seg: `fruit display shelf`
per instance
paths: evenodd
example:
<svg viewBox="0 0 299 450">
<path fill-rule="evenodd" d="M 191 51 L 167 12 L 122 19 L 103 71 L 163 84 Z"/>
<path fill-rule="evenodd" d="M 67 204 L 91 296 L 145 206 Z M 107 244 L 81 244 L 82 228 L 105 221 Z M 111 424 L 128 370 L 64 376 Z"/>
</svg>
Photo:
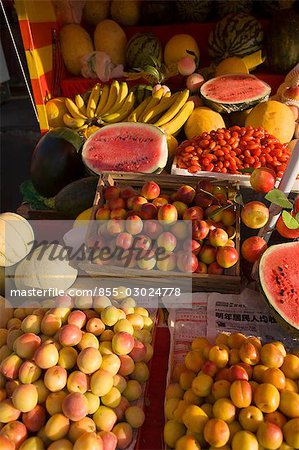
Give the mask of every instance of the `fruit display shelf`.
<svg viewBox="0 0 299 450">
<path fill-rule="evenodd" d="M 100 177 L 93 205 L 92 219 L 96 219 L 96 212 L 105 204 L 104 193 L 104 189 L 109 186 L 141 188 L 148 181 L 156 181 L 164 194 L 172 194 L 181 186 L 185 184 L 189 185 L 195 188 L 199 180 L 203 179 L 199 177 L 190 177 L 167 175 L 140 174 L 119 172 L 109 174 L 105 174 Z M 208 292 L 235 293 L 240 293 L 241 286 L 240 259 L 236 264 L 228 269 L 225 269 L 224 274 L 220 275 L 216 274 L 208 274 L 192 273 L 192 288 L 193 292 L 203 291 Z M 89 261 L 81 264 L 80 268 L 92 276 L 110 277 L 120 276 L 120 272 L 119 267 L 113 266 L 100 266 L 93 262 Z M 155 271 L 158 275 L 160 271 L 148 270 L 148 275 L 144 275 L 146 271 L 128 267 L 121 272 L 121 276 L 128 279 L 132 278 L 136 279 L 141 278 L 143 283 L 150 284 Z M 235 246 L 238 253 L 240 252 L 240 212 L 239 205 L 236 205 L 236 227 Z M 212 184 L 225 187 L 237 193 L 239 189 L 238 183 L 216 180 L 212 180 Z M 86 243 L 93 239 L 94 235 L 93 220 L 87 232 Z M 190 274 L 182 273 L 182 279 L 190 278 Z M 162 284 L 164 279 L 167 283 L 167 278 L 161 276 L 161 271 L 159 276 Z M 174 272 L 165 272 L 171 276 L 173 276 Z"/>
</svg>

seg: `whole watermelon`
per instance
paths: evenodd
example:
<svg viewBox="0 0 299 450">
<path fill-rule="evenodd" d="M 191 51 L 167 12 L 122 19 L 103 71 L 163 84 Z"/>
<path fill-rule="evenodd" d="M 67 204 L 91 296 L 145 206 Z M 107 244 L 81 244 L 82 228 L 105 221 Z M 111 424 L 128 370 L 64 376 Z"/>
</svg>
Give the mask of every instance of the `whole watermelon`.
<svg viewBox="0 0 299 450">
<path fill-rule="evenodd" d="M 253 0 L 229 0 L 231 1 L 223 0 L 218 0 L 215 4 L 217 10 L 217 14 L 221 19 L 229 14 L 244 13 L 248 14 L 252 12 L 253 6 Z"/>
<path fill-rule="evenodd" d="M 269 17 L 270 14 L 270 16 L 277 11 L 278 11 L 291 8 L 294 4 L 296 0 L 270 0 L 264 1 L 265 0 L 257 2 L 257 7 L 265 17 Z"/>
<path fill-rule="evenodd" d="M 299 14 L 291 9 L 285 9 L 274 14 L 270 22 L 266 38 L 266 47 L 267 63 L 272 72 L 286 73 L 292 69 L 299 61 Z"/>
<path fill-rule="evenodd" d="M 126 63 L 128 68 L 141 68 L 148 64 L 152 65 L 151 61 L 151 57 L 156 59 L 161 62 L 162 58 L 162 45 L 159 39 L 152 33 L 135 33 L 129 41 L 126 48 Z"/>
<path fill-rule="evenodd" d="M 226 58 L 232 56 L 242 57 L 261 49 L 263 41 L 264 35 L 262 27 L 259 21 L 252 16 L 242 13 L 237 14 L 231 14 L 219 21 L 209 35 L 208 46 L 209 54 L 213 60 L 218 61 Z"/>
<path fill-rule="evenodd" d="M 50 131 L 39 140 L 33 152 L 31 163 L 31 177 L 33 185 L 39 194 L 45 197 L 53 197 L 65 186 L 71 182 L 82 177 L 84 173 L 84 168 L 79 151 L 83 143 L 78 133 L 67 128 L 62 127 Z"/>
<path fill-rule="evenodd" d="M 145 25 L 163 25 L 173 23 L 176 12 L 176 4 L 175 0 L 160 0 L 162 1 L 143 0 L 141 3 L 141 9 L 142 23 Z"/>
<path fill-rule="evenodd" d="M 177 0 L 176 4 L 177 12 L 177 17 L 179 20 L 179 22 L 196 22 L 201 23 L 206 21 L 209 16 L 212 9 L 212 0 Z"/>
</svg>

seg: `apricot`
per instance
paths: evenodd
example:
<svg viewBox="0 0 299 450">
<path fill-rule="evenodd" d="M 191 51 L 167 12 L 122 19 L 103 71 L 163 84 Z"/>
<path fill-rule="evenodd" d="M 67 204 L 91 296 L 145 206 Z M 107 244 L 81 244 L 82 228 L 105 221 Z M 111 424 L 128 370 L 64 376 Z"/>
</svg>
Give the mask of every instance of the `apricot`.
<svg viewBox="0 0 299 450">
<path fill-rule="evenodd" d="M 257 386 L 253 395 L 253 399 L 255 404 L 262 412 L 267 413 L 274 412 L 278 408 L 280 400 L 280 396 L 279 392 L 276 387 L 271 384 L 267 383 L 263 383 Z"/>
<path fill-rule="evenodd" d="M 239 422 L 238 421 L 234 421 L 229 424 L 228 425 L 230 432 L 229 444 L 231 445 L 232 440 L 234 436 L 237 432 L 242 430 L 242 428 Z"/>
<path fill-rule="evenodd" d="M 65 391 L 57 391 L 59 392 L 50 393 L 46 399 L 45 404 L 47 410 L 50 415 L 53 415 L 58 413 L 62 413 L 62 403 L 67 394 Z"/>
<path fill-rule="evenodd" d="M 269 218 L 269 209 L 261 202 L 253 201 L 246 204 L 243 208 L 241 212 L 241 217 L 243 222 L 248 228 L 257 229 L 262 228 L 267 222 Z"/>
<path fill-rule="evenodd" d="M 187 436 L 183 436 L 177 440 L 175 448 L 175 450 L 200 450 L 201 448 L 199 443 L 196 439 L 195 437 L 186 435 Z"/>
<path fill-rule="evenodd" d="M 219 265 L 223 268 L 229 268 L 236 264 L 239 258 L 239 255 L 237 250 L 233 247 L 228 246 L 224 246 L 222 247 L 218 247 L 216 255 L 216 260 Z"/>
<path fill-rule="evenodd" d="M 36 387 L 38 395 L 38 403 L 41 404 L 45 402 L 46 400 L 46 399 L 50 393 L 50 392 L 46 387 L 44 384 L 43 380 L 40 379 L 32 383 Z"/>
<path fill-rule="evenodd" d="M 125 332 L 119 332 L 114 335 L 114 336 L 112 340 L 112 348 L 114 352 L 118 355 L 126 355 L 130 353 L 133 349 L 134 345 L 134 340 L 133 336 L 129 333 Z"/>
<path fill-rule="evenodd" d="M 46 335 L 49 336 L 53 336 L 61 327 L 62 323 L 61 318 L 58 317 L 53 314 L 47 314 L 42 318 L 41 325 L 41 332 Z"/>
<path fill-rule="evenodd" d="M 256 407 L 251 405 L 240 410 L 238 419 L 242 427 L 246 430 L 255 433 L 257 430 L 259 426 L 264 420 L 263 414 L 260 409 Z"/>
<path fill-rule="evenodd" d="M 290 420 L 283 426 L 283 433 L 286 443 L 290 446 L 294 448 L 299 448 L 299 418 L 295 418 Z"/>
<path fill-rule="evenodd" d="M 64 346 L 74 346 L 78 344 L 81 340 L 82 336 L 82 332 L 80 328 L 78 326 L 70 324 L 67 324 L 60 329 L 58 333 L 59 342 Z"/>
<path fill-rule="evenodd" d="M 275 172 L 271 169 L 264 167 L 259 167 L 261 168 L 256 168 L 252 173 L 250 177 L 250 183 L 254 191 L 259 192 L 266 193 L 273 189 L 275 185 L 276 180 L 276 176 Z"/>
<path fill-rule="evenodd" d="M 201 397 L 205 397 L 209 395 L 211 391 L 213 383 L 213 378 L 210 376 L 204 373 L 199 373 L 197 377 L 193 380 L 192 385 L 192 389 L 195 394 Z"/>
<path fill-rule="evenodd" d="M 68 370 L 73 368 L 75 366 L 77 359 L 78 354 L 75 348 L 71 347 L 63 347 L 63 348 L 59 350 L 59 354 L 58 365 Z"/>
<path fill-rule="evenodd" d="M 113 376 L 117 374 L 121 366 L 121 361 L 119 357 L 117 355 L 113 354 L 103 355 L 102 362 L 100 368 L 105 371 L 109 373 Z"/>
<path fill-rule="evenodd" d="M 22 414 L 22 420 L 28 431 L 37 432 L 45 425 L 46 419 L 46 411 L 44 407 L 40 405 L 36 405 L 32 410 Z"/>
<path fill-rule="evenodd" d="M 59 355 L 58 351 L 55 345 L 55 344 L 50 343 L 48 344 L 43 344 L 35 351 L 34 358 L 36 364 L 42 369 L 47 369 L 54 366 L 58 363 Z"/>
<path fill-rule="evenodd" d="M 9 423 L 5 425 L 4 425 L 0 432 L 0 447 L 4 450 L 6 450 L 10 447 L 2 447 L 3 442 L 1 442 L 1 438 L 4 437 L 11 443 L 13 444 L 13 448 L 18 449 L 27 437 L 27 431 L 26 427 L 22 422 L 18 421 L 13 421 Z"/>
<path fill-rule="evenodd" d="M 190 431 L 201 433 L 203 432 L 205 426 L 209 419 L 207 415 L 199 406 L 193 405 L 188 405 L 184 412 L 182 416 L 182 420 L 184 424 L 188 429 Z"/>
<path fill-rule="evenodd" d="M 229 398 L 230 396 L 230 391 L 231 383 L 227 380 L 219 380 L 215 382 L 214 382 L 212 386 L 212 391 L 211 391 L 213 395 L 216 400 L 222 398 Z"/>
<path fill-rule="evenodd" d="M 70 424 L 70 423 L 69 419 L 62 414 L 58 413 L 53 415 L 53 416 L 49 418 L 45 426 L 45 433 L 48 438 L 52 440 L 56 440 L 64 438 L 67 434 L 69 430 Z"/>
<path fill-rule="evenodd" d="M 68 437 L 72 443 L 76 442 L 79 437 L 83 434 L 89 432 L 87 433 L 91 433 L 96 432 L 96 426 L 94 422 L 91 418 L 87 417 L 84 417 L 84 418 L 76 422 L 72 422 L 68 433 Z"/>
<path fill-rule="evenodd" d="M 261 256 L 267 248 L 267 244 L 265 240 L 262 238 L 258 236 L 254 236 L 247 238 L 242 244 L 241 248 L 241 252 L 244 259 L 249 262 L 252 263 L 256 262 Z"/>
<path fill-rule="evenodd" d="M 15 408 L 22 412 L 26 412 L 30 411 L 37 405 L 38 401 L 38 395 L 36 387 L 32 384 L 28 384 L 22 385 L 17 386 L 12 395 L 12 401 Z"/>
<path fill-rule="evenodd" d="M 120 367 L 118 373 L 124 377 L 129 375 L 134 371 L 135 365 L 134 360 L 128 355 L 121 355 L 119 356 L 120 362 Z"/>
<path fill-rule="evenodd" d="M 0 448 L 2 448 L 6 450 L 15 450 L 15 446 L 13 442 L 12 442 L 4 435 L 0 435 Z"/>
<path fill-rule="evenodd" d="M 259 444 L 267 448 L 268 449 L 272 449 L 274 450 L 279 448 L 283 441 L 283 434 L 281 430 L 276 424 L 269 422 L 264 422 L 259 425 L 257 432 L 257 437 Z"/>
<path fill-rule="evenodd" d="M 97 433 L 97 435 L 101 437 L 103 444 L 103 450 L 115 450 L 117 446 L 117 438 L 114 433 L 106 431 L 102 431 Z"/>
<path fill-rule="evenodd" d="M 259 362 L 260 358 L 260 355 L 258 350 L 255 345 L 250 342 L 244 342 L 241 346 L 239 350 L 239 354 L 242 361 L 247 364 L 250 365 L 255 365 Z"/>
<path fill-rule="evenodd" d="M 117 420 L 117 416 L 114 411 L 110 408 L 106 406 L 101 405 L 98 409 L 93 415 L 93 420 L 98 430 L 107 431 L 111 431 L 113 428 Z"/>
<path fill-rule="evenodd" d="M 73 371 L 69 376 L 67 380 L 67 388 L 69 392 L 79 392 L 83 394 L 84 393 L 89 389 L 89 376 L 84 373 L 80 371 Z"/>
<path fill-rule="evenodd" d="M 12 354 L 8 356 L 1 362 L 1 364 L 0 368 L 2 375 L 3 375 L 8 379 L 16 379 L 18 376 L 19 370 L 22 364 L 22 360 L 18 355 Z"/>
<path fill-rule="evenodd" d="M 141 397 L 142 393 L 142 388 L 140 384 L 137 380 L 128 380 L 127 385 L 125 389 L 122 394 L 123 394 L 123 396 L 127 398 L 127 400 L 131 402 L 137 400 Z"/>
<path fill-rule="evenodd" d="M 88 432 L 82 434 L 75 443 L 73 449 L 74 450 L 80 450 L 84 448 L 84 449 L 89 450 L 102 450 L 104 449 L 102 440 L 100 436 L 99 436 L 94 432 Z"/>
<path fill-rule="evenodd" d="M 280 398 L 279 409 L 283 414 L 290 418 L 295 418 L 299 417 L 299 394 L 295 392 L 283 390 L 280 394 Z"/>
<path fill-rule="evenodd" d="M 88 402 L 85 396 L 78 392 L 68 394 L 63 400 L 62 403 L 62 411 L 64 415 L 68 418 L 73 421 L 78 421 L 84 418 L 88 413 Z"/>
<path fill-rule="evenodd" d="M 199 372 L 204 362 L 204 360 L 200 352 L 196 350 L 192 350 L 188 352 L 185 357 L 185 364 L 186 368 L 191 370 L 194 372 Z"/>
<path fill-rule="evenodd" d="M 278 390 L 283 390 L 285 387 L 286 382 L 284 373 L 279 369 L 277 368 L 270 368 L 264 372 L 262 381 L 265 383 L 269 383 L 274 385 Z"/>
<path fill-rule="evenodd" d="M 228 442 L 230 434 L 229 428 L 226 422 L 223 420 L 215 418 L 211 418 L 207 423 L 204 428 L 204 437 L 207 442 L 212 446 L 218 447 L 224 446 Z"/>
<path fill-rule="evenodd" d="M 284 373 L 286 377 L 290 379 L 295 380 L 299 378 L 299 357 L 295 355 L 291 354 L 287 354 L 284 359 L 284 361 L 281 367 L 282 372 Z"/>
<path fill-rule="evenodd" d="M 262 364 L 258 364 L 258 365 L 253 366 L 253 374 L 252 376 L 254 381 L 261 383 L 264 381 L 264 374 L 268 369 L 268 367 Z"/>
<path fill-rule="evenodd" d="M 231 446 L 232 450 L 259 450 L 259 445 L 257 440 L 254 434 L 249 431 L 241 430 L 243 431 L 237 431 L 232 440 Z"/>
<path fill-rule="evenodd" d="M 146 382 L 149 378 L 149 370 L 147 364 L 144 362 L 136 362 L 135 364 L 134 371 L 130 374 L 130 378 L 137 381 L 142 384 Z"/>
<path fill-rule="evenodd" d="M 264 365 L 270 368 L 277 368 L 281 367 L 284 361 L 284 357 L 280 351 L 277 347 L 277 346 L 271 343 L 268 343 L 263 346 L 260 351 L 260 358 Z"/>
<path fill-rule="evenodd" d="M 215 362 L 207 360 L 202 364 L 201 371 L 206 374 L 212 377 L 214 377 L 216 374 L 218 369 L 215 363 Z"/>
<path fill-rule="evenodd" d="M 86 348 L 80 352 L 77 358 L 77 365 L 80 371 L 86 374 L 91 374 L 93 373 L 101 367 L 102 361 L 102 357 L 99 351 L 96 349 L 92 347 L 88 347 Z"/>
<path fill-rule="evenodd" d="M 49 445 L 48 450 L 72 450 L 73 448 L 72 442 L 67 439 L 60 439 Z"/>
<path fill-rule="evenodd" d="M 95 311 L 100 314 L 106 307 L 111 306 L 111 302 L 109 298 L 105 296 L 95 296 L 93 302 L 93 306 Z"/>
<path fill-rule="evenodd" d="M 213 405 L 213 415 L 216 419 L 220 419 L 225 421 L 226 423 L 230 423 L 234 421 L 235 420 L 236 412 L 236 408 L 235 406 L 230 399 L 226 398 L 219 398 L 221 399 L 217 399 Z"/>
<path fill-rule="evenodd" d="M 108 326 L 114 326 L 117 322 L 119 318 L 119 312 L 117 308 L 113 306 L 107 306 L 101 313 L 101 319 L 104 324 Z"/>
<path fill-rule="evenodd" d="M 117 438 L 117 447 L 121 450 L 125 449 L 129 446 L 132 441 L 133 437 L 133 432 L 132 428 L 129 424 L 125 422 L 121 422 L 114 426 L 113 430 L 112 431 L 115 435 Z"/>
<path fill-rule="evenodd" d="M 258 337 L 254 336 L 251 336 L 246 339 L 246 342 L 250 342 L 251 343 L 260 351 L 260 350 L 262 347 L 262 343 L 260 339 Z M 274 342 L 273 344 L 275 344 Z"/>
<path fill-rule="evenodd" d="M 121 399 L 121 394 L 119 390 L 115 387 L 113 386 L 109 392 L 100 398 L 103 404 L 104 405 L 111 408 L 115 408 L 118 406 L 119 406 Z"/>
<path fill-rule="evenodd" d="M 19 450 L 44 450 L 45 448 L 44 443 L 40 437 L 36 436 L 35 437 L 31 437 L 25 440 L 19 448 Z"/>
<path fill-rule="evenodd" d="M 229 358 L 229 354 L 227 349 L 222 346 L 220 346 L 214 345 L 209 351 L 209 360 L 215 363 L 218 368 L 223 368 L 227 365 Z"/>
<path fill-rule="evenodd" d="M 6 399 L 1 402 L 0 403 L 0 422 L 3 423 L 8 423 L 14 421 L 18 419 L 21 413 L 20 410 L 15 407 L 11 399 Z"/>
<path fill-rule="evenodd" d="M 183 423 L 183 416 L 186 410 L 186 409 L 191 405 L 183 400 L 180 400 L 177 407 L 174 412 L 174 419 L 182 423 Z"/>
<path fill-rule="evenodd" d="M 35 352 L 40 345 L 41 341 L 40 337 L 33 333 L 25 333 L 17 338 L 14 344 L 14 350 L 15 352 L 20 358 L 31 359 L 33 358 Z"/>
<path fill-rule="evenodd" d="M 232 401 L 235 406 L 239 408 L 243 408 L 247 407 L 251 404 L 252 396 L 252 390 L 250 385 L 248 381 L 244 380 L 236 380 L 231 384 L 230 391 L 230 396 Z"/>
<path fill-rule="evenodd" d="M 246 370 L 241 366 L 237 365 L 232 365 L 229 369 L 229 373 L 230 381 L 232 382 L 236 380 L 244 380 L 248 381 L 248 374 Z"/>
<path fill-rule="evenodd" d="M 283 427 L 283 426 L 287 421 L 286 417 L 280 412 L 277 409 L 275 412 L 269 413 L 264 415 L 265 422 L 270 422 L 275 424 L 281 428 Z"/>
<path fill-rule="evenodd" d="M 83 334 L 82 338 L 77 346 L 80 350 L 84 350 L 85 348 L 92 347 L 98 349 L 99 347 L 99 342 L 97 338 L 94 334 L 86 332 L 86 333 Z M 109 335 L 114 335 L 113 331 L 111 330 L 105 330 L 100 336 L 100 340 L 101 340 L 103 336 L 103 340 L 108 335 L 104 335 L 105 331 L 109 332 Z"/>
</svg>

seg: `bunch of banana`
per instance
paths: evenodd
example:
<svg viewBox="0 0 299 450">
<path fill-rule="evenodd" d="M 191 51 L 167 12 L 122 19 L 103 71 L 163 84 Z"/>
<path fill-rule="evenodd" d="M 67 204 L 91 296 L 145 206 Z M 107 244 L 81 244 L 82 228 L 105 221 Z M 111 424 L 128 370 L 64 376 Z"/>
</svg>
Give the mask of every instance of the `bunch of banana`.
<svg viewBox="0 0 299 450">
<path fill-rule="evenodd" d="M 168 135 L 173 135 L 177 133 L 185 123 L 191 114 L 194 108 L 194 103 L 188 99 L 189 97 L 189 90 L 185 90 L 172 94 L 168 92 L 164 95 L 164 89 L 161 88 L 151 95 L 153 96 L 147 98 L 132 112 L 128 118 L 128 121 L 136 122 L 140 122 L 152 124 L 158 127 Z"/>
<path fill-rule="evenodd" d="M 68 98 L 65 99 L 65 104 L 68 111 L 63 117 L 64 124 L 68 127 L 80 131 L 84 130 L 91 126 L 100 126 L 112 123 L 126 121 L 128 117 L 134 108 L 135 102 L 135 94 L 130 92 L 126 82 L 119 82 L 114 79 L 110 85 L 104 85 L 96 84 L 93 88 L 87 100 L 84 100 L 84 97 L 78 94 L 75 97 L 75 101 Z"/>
</svg>

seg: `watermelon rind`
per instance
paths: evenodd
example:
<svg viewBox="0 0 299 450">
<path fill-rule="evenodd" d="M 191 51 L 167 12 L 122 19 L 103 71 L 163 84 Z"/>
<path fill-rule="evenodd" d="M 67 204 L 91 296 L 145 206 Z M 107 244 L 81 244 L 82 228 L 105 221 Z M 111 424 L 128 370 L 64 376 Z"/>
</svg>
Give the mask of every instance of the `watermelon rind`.
<svg viewBox="0 0 299 450">
<path fill-rule="evenodd" d="M 214 110 L 220 113 L 231 113 L 245 110 L 251 108 L 260 102 L 268 100 L 271 92 L 271 87 L 267 84 L 253 75 L 245 74 L 229 74 L 216 77 L 209 80 L 202 85 L 200 89 L 200 93 L 205 104 Z M 238 82 L 237 78 L 243 78 L 248 80 L 252 79 L 252 88 L 248 90 L 248 94 L 243 93 L 243 97 L 233 101 L 227 101 L 217 100 L 207 93 L 212 84 L 219 83 L 224 83 L 227 78 L 236 79 L 236 86 Z M 262 88 L 263 87 L 262 91 L 259 95 L 253 96 L 249 95 L 255 82 Z M 228 93 L 227 87 L 224 86 L 222 91 L 226 96 Z M 232 97 L 236 96 L 236 90 L 234 87 L 231 93 Z"/>
<path fill-rule="evenodd" d="M 167 135 L 157 127 L 149 124 L 125 122 L 108 125 L 93 133 L 85 143 L 82 150 L 82 159 L 84 164 L 87 168 L 89 173 L 95 175 L 99 175 L 104 172 L 124 172 L 147 173 L 160 173 L 167 164 L 168 156 Z M 90 149 L 93 150 L 94 144 L 99 136 L 107 132 L 111 132 L 111 139 L 105 151 L 107 159 L 111 158 L 113 151 L 119 152 L 116 161 L 110 163 L 110 167 L 107 169 L 107 163 L 102 154 L 98 156 L 103 160 L 102 168 L 97 160 L 97 168 L 90 160 Z M 136 152 L 142 144 L 144 138 L 156 140 L 152 145 L 149 141 L 137 156 Z M 117 148 L 113 149 L 113 140 L 123 140 L 123 154 L 121 148 Z M 134 135 L 130 146 L 125 143 L 125 139 L 126 133 Z M 157 150 L 157 160 L 154 160 L 154 150 Z M 128 148 L 132 148 L 132 155 L 129 155 Z M 156 149 L 152 148 L 155 144 L 159 147 Z M 125 162 L 121 161 L 123 157 L 127 160 Z M 140 157 L 141 162 L 138 161 L 138 157 Z M 145 151 L 146 149 L 147 153 L 141 153 Z"/>
<path fill-rule="evenodd" d="M 263 254 L 259 262 L 259 269 L 258 273 L 259 279 L 259 286 L 265 300 L 278 323 L 283 327 L 294 335 L 299 336 L 299 301 L 297 304 L 295 312 L 295 318 L 294 320 L 286 315 L 280 306 L 280 301 L 284 302 L 284 295 L 280 290 L 279 299 L 273 297 L 269 290 L 268 281 L 266 277 L 270 270 L 274 274 L 275 267 L 271 267 L 271 262 L 273 265 L 273 256 L 276 253 L 281 254 L 281 265 L 283 270 L 292 270 L 292 267 L 285 267 L 295 262 L 299 254 L 299 241 L 285 243 L 274 245 L 268 248 Z M 294 254 L 293 258 L 288 259 L 287 264 L 284 260 L 289 249 L 293 250 Z M 299 294 L 298 290 L 294 289 L 293 295 L 298 298 Z M 299 274 L 293 274 L 298 277 Z"/>
</svg>

